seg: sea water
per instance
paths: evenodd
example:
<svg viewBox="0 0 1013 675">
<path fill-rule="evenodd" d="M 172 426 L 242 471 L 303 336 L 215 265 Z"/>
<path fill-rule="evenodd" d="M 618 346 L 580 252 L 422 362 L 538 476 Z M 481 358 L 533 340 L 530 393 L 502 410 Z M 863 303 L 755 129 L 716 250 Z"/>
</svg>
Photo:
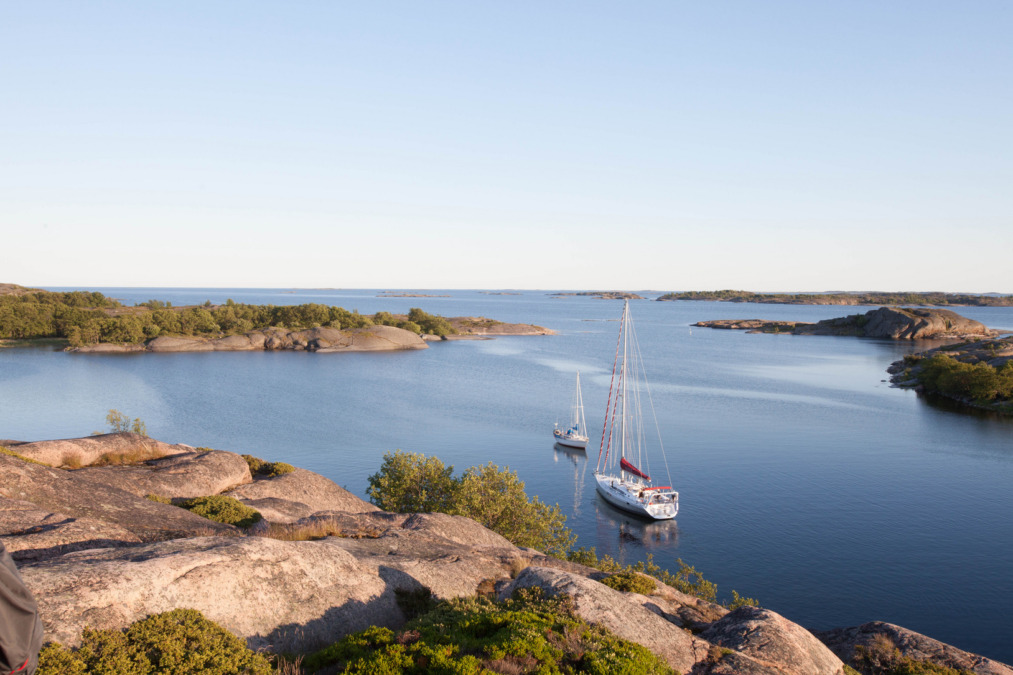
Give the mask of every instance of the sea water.
<svg viewBox="0 0 1013 675">
<path fill-rule="evenodd" d="M 438 342 L 425 351 L 374 353 L 239 352 L 159 354 L 71 354 L 38 347 L 0 350 L 0 438 L 31 440 L 82 436 L 103 429 L 109 408 L 143 419 L 151 436 L 163 441 L 218 448 L 290 463 L 322 473 L 362 497 L 385 452 L 399 449 L 435 455 L 458 470 L 490 462 L 516 470 L 530 494 L 560 506 L 579 542 L 629 563 L 647 558 L 674 571 L 680 558 L 718 584 L 718 598 L 729 599 L 732 588 L 814 631 L 878 620 L 896 623 L 973 652 L 1013 663 L 1013 584 L 1009 570 L 1013 554 L 1013 421 L 941 407 L 886 382 L 889 363 L 924 345 L 869 339 L 759 334 L 691 327 L 699 319 L 740 318 L 814 321 L 870 309 L 851 307 L 636 301 L 631 303 L 653 401 L 667 461 L 652 456 L 649 472 L 681 493 L 678 519 L 651 524 L 614 510 L 595 495 L 594 479 L 622 302 L 530 291 L 501 295 L 477 291 L 425 291 L 437 297 L 393 297 L 380 291 L 245 289 L 96 289 L 131 304 L 154 298 L 180 305 L 233 300 L 261 304 L 324 303 L 371 313 L 381 310 L 404 313 L 413 306 L 446 316 L 480 316 L 547 326 L 558 335 Z M 553 447 L 552 427 L 568 420 L 575 374 L 580 370 L 590 439 L 586 453 Z M 957 308 L 960 313 L 998 329 L 1013 330 L 1013 308 Z"/>
</svg>

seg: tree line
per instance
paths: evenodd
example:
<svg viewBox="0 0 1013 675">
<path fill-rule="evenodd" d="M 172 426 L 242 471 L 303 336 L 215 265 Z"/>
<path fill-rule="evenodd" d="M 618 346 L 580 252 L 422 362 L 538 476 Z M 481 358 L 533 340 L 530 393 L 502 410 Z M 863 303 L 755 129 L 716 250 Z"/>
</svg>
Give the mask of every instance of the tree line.
<svg viewBox="0 0 1013 675">
<path fill-rule="evenodd" d="M 41 292 L 0 296 L 0 339 L 65 338 L 74 346 L 101 343 L 138 343 L 163 335 L 217 337 L 273 327 L 297 330 L 319 327 L 343 329 L 360 328 L 375 325 L 391 325 L 417 333 L 444 336 L 457 332 L 446 319 L 412 307 L 407 316 L 381 312 L 368 316 L 338 307 L 314 303 L 298 305 L 249 305 L 228 300 L 225 304 L 174 308 L 170 303 L 154 300 L 131 307 L 125 307 L 117 301 L 96 292 L 75 291 L 66 293 Z"/>
<path fill-rule="evenodd" d="M 961 400 L 969 400 L 979 404 L 1001 403 L 1013 399 L 1013 360 L 1007 362 L 998 368 L 994 367 L 983 361 L 972 364 L 959 361 L 948 354 L 938 354 L 919 361 L 916 377 L 927 392 L 934 393 Z"/>
</svg>

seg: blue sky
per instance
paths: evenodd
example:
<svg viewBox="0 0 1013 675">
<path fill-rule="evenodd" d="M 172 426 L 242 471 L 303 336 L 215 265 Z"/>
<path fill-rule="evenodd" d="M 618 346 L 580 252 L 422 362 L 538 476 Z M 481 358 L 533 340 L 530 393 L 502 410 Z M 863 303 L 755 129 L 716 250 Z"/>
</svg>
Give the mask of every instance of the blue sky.
<svg viewBox="0 0 1013 675">
<path fill-rule="evenodd" d="M 0 4 L 0 281 L 40 286 L 208 286 L 490 288 L 1013 291 L 1013 3 L 1005 2 L 368 2 L 41 2 Z"/>
</svg>

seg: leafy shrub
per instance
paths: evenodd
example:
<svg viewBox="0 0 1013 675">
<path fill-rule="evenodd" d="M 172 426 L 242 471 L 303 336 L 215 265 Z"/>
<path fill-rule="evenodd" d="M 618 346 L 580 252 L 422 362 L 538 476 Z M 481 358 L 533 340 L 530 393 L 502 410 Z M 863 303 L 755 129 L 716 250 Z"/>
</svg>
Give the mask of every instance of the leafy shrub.
<svg viewBox="0 0 1013 675">
<path fill-rule="evenodd" d="M 680 591 L 700 598 L 709 602 L 716 602 L 717 585 L 707 580 L 693 567 L 678 559 L 679 570 L 674 574 L 653 562 L 653 556 L 648 555 L 646 561 L 640 561 L 633 565 L 622 566 L 609 555 L 598 557 L 594 548 L 580 548 L 567 552 L 565 559 L 615 575 L 619 573 L 640 573 L 653 577 L 659 581 Z M 733 590 L 733 603 L 739 603 L 734 606 L 756 605 L 758 601 L 740 596 Z"/>
<path fill-rule="evenodd" d="M 941 394 L 960 399 L 969 399 L 981 403 L 1009 400 L 1013 397 L 1013 361 L 1009 361 L 1000 368 L 995 368 L 984 362 L 972 364 L 961 362 L 946 354 L 939 353 L 920 362 L 920 369 L 917 374 L 917 378 L 927 391 Z"/>
<path fill-rule="evenodd" d="M 267 477 L 274 477 L 290 473 L 295 471 L 296 467 L 290 464 L 282 462 L 271 462 L 273 463 L 268 463 L 263 474 Z"/>
<path fill-rule="evenodd" d="M 372 503 L 387 511 L 402 513 L 431 512 L 455 513 L 458 497 L 459 482 L 453 478 L 453 466 L 446 467 L 439 459 L 416 453 L 404 453 L 399 450 L 392 453 L 385 453 L 380 471 L 368 477 L 367 495 Z"/>
<path fill-rule="evenodd" d="M 66 649 L 57 643 L 51 643 L 42 650 L 37 675 L 144 675 L 157 673 L 161 675 L 190 675 L 194 673 L 209 675 L 228 675 L 244 673 L 250 675 L 271 675 L 273 669 L 267 657 L 249 650 L 244 641 L 204 617 L 198 610 L 177 609 L 149 617 L 133 624 L 124 631 L 84 629 L 81 647 L 75 650 Z"/>
<path fill-rule="evenodd" d="M 481 597 L 441 601 L 428 612 L 409 622 L 401 633 L 377 627 L 352 635 L 308 657 L 303 663 L 311 670 L 329 667 L 351 673 L 477 673 L 482 671 L 559 673 L 572 672 L 649 674 L 674 672 L 661 659 L 642 647 L 618 638 L 602 628 L 588 624 L 573 614 L 572 601 L 567 595 L 546 599 L 540 589 L 525 589 L 503 604 Z"/>
<path fill-rule="evenodd" d="M 147 436 L 146 425 L 139 417 L 132 420 L 125 414 L 115 409 L 110 409 L 106 417 L 110 433 L 127 432 L 131 432 L 136 433 L 142 436 Z"/>
<path fill-rule="evenodd" d="M 413 590 L 395 589 L 395 599 L 398 606 L 407 619 L 413 619 L 430 611 L 434 608 L 435 604 L 430 588 L 422 587 Z"/>
<path fill-rule="evenodd" d="M 264 460 L 248 454 L 242 454 L 241 456 L 247 463 L 250 471 L 252 475 L 257 475 L 263 466 L 267 464 Z"/>
<path fill-rule="evenodd" d="M 175 504 L 207 519 L 214 521 L 246 528 L 260 521 L 262 517 L 260 513 L 254 509 L 243 504 L 234 498 L 222 495 L 209 495 L 179 501 Z"/>
<path fill-rule="evenodd" d="M 629 569 L 617 573 L 611 574 L 600 582 L 616 590 L 636 593 L 644 595 L 648 595 L 654 592 L 657 587 L 657 583 L 652 579 Z"/>
<path fill-rule="evenodd" d="M 250 469 L 251 474 L 255 476 L 274 477 L 293 472 L 297 468 L 290 464 L 282 462 L 267 462 L 251 455 L 243 454 L 242 456 L 246 461 Z"/>
<path fill-rule="evenodd" d="M 482 467 L 469 468 L 459 479 L 453 476 L 453 466 L 447 467 L 438 458 L 398 451 L 385 454 L 383 464 L 379 472 L 369 477 L 367 493 L 371 502 L 387 511 L 400 512 L 440 512 L 469 517 L 506 538 L 516 545 L 534 548 L 563 556 L 576 539 L 565 525 L 566 519 L 557 505 L 549 506 L 536 497 L 529 499 L 516 473 L 490 463 Z"/>
</svg>

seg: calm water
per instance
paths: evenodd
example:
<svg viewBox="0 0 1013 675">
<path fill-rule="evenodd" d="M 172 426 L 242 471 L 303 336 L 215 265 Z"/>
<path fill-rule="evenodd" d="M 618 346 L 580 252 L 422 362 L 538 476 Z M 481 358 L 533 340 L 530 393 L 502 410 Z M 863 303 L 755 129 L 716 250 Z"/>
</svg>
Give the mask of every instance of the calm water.
<svg viewBox="0 0 1013 675">
<path fill-rule="evenodd" d="M 326 303 L 366 312 L 405 312 L 414 305 L 445 316 L 474 315 L 541 324 L 559 331 L 557 336 L 438 343 L 423 352 L 372 354 L 243 353 L 77 355 L 41 349 L 0 350 L 0 437 L 27 440 L 81 436 L 102 428 L 110 407 L 145 420 L 150 434 L 160 440 L 215 447 L 289 462 L 322 473 L 361 496 L 386 451 L 400 448 L 435 455 L 460 469 L 490 461 L 517 470 L 530 493 L 560 504 L 580 542 L 630 562 L 652 555 L 657 563 L 670 568 L 682 557 L 719 585 L 719 596 L 728 598 L 732 588 L 814 630 L 881 620 L 897 623 L 974 652 L 1013 663 L 1013 584 L 1009 570 L 1013 554 L 1013 423 L 947 411 L 885 383 L 888 364 L 912 349 L 911 345 L 847 338 L 759 335 L 688 327 L 702 318 L 755 318 L 815 320 L 866 310 L 853 308 L 713 303 L 631 303 L 673 479 L 682 499 L 677 522 L 647 524 L 614 511 L 596 496 L 592 479 L 621 302 L 529 292 L 509 296 L 447 290 L 448 298 L 389 298 L 372 291 L 288 291 L 265 289 L 99 289 L 130 304 L 154 298 L 180 305 L 223 300 L 271 304 Z M 565 420 L 578 368 L 592 437 L 587 454 L 553 449 L 552 423 Z M 960 312 L 996 328 L 1013 330 L 1013 309 L 963 307 Z"/>
</svg>

